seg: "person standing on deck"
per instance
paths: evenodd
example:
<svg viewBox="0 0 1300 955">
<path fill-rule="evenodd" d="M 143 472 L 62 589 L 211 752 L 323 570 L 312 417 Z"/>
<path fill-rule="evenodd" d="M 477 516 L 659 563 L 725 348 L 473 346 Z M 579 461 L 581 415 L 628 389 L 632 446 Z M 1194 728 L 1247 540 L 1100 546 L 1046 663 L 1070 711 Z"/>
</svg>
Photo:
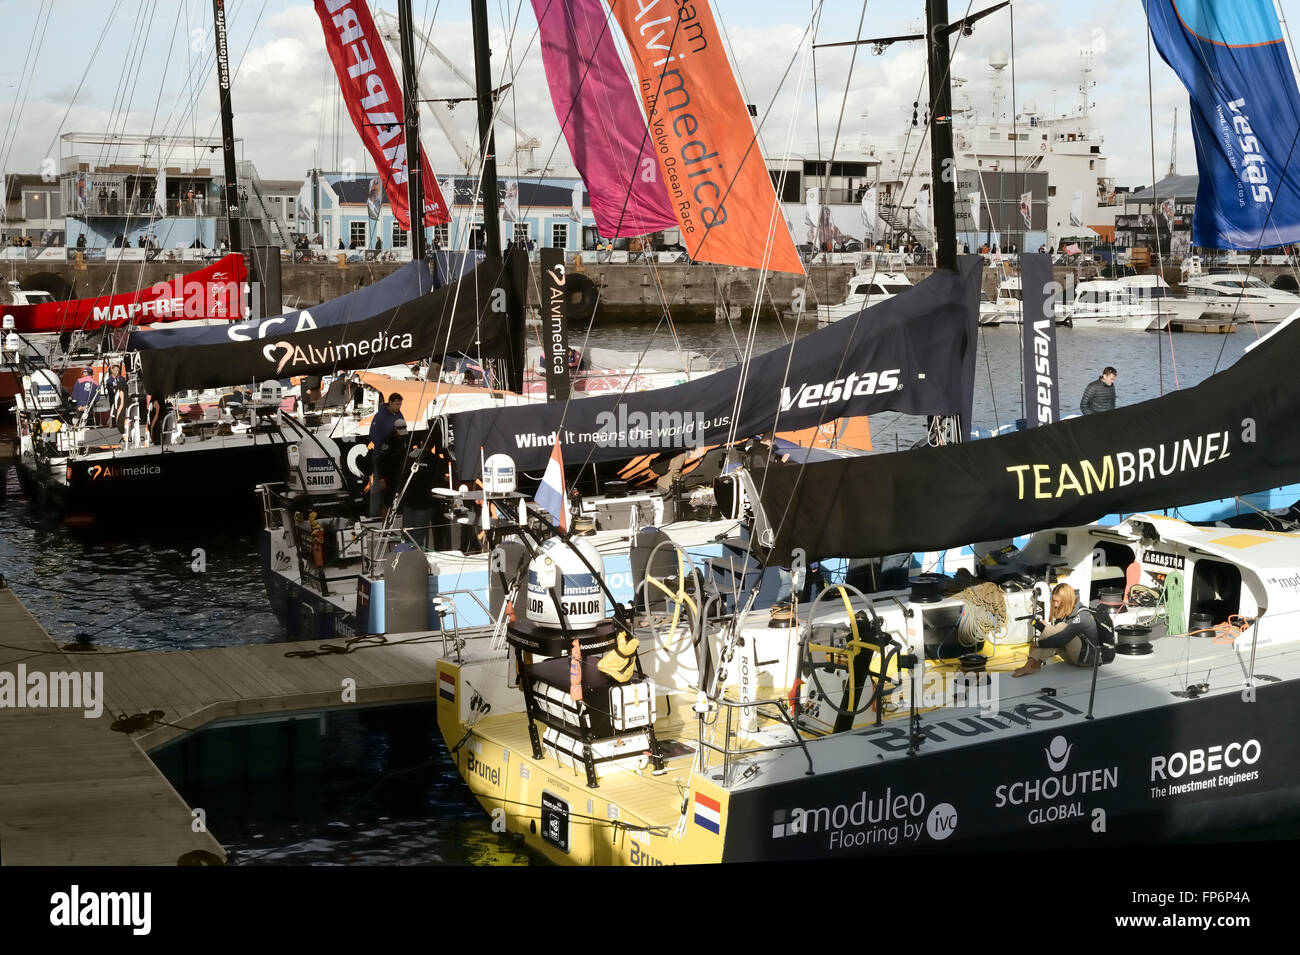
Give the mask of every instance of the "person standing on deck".
<svg viewBox="0 0 1300 955">
<path fill-rule="evenodd" d="M 1099 379 L 1089 383 L 1084 392 L 1080 404 L 1080 410 L 1082 414 L 1087 414 L 1114 410 L 1116 402 L 1116 395 L 1114 385 L 1117 375 L 1115 367 L 1107 366 L 1103 371 Z"/>
<path fill-rule="evenodd" d="M 385 447 L 393 436 L 397 424 L 400 420 L 404 432 L 407 424 L 401 414 L 402 396 L 397 391 L 389 395 L 388 402 L 380 406 L 373 418 L 368 436 L 369 440 L 371 469 L 371 517 L 377 517 L 381 515 L 385 503 L 382 485 L 383 474 L 380 465 Z M 406 439 L 403 432 L 402 440 Z"/>
</svg>

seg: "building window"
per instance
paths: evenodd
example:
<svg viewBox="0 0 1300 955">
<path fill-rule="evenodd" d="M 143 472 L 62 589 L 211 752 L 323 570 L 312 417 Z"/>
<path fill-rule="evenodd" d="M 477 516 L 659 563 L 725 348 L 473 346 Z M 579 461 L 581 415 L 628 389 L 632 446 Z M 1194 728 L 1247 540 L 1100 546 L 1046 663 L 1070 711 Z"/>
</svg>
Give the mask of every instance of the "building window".
<svg viewBox="0 0 1300 955">
<path fill-rule="evenodd" d="M 1048 185 L 1048 197 L 1055 197 L 1057 189 L 1056 185 Z"/>
<path fill-rule="evenodd" d="M 553 248 L 564 249 L 568 248 L 568 223 L 553 223 L 551 227 L 551 245 Z"/>
<path fill-rule="evenodd" d="M 526 245 L 530 238 L 530 224 L 526 222 L 516 222 L 514 225 L 513 238 L 516 242 L 521 242 Z"/>
<path fill-rule="evenodd" d="M 401 228 L 395 220 L 392 224 L 391 237 L 391 248 L 403 248 L 407 247 L 409 233 Z"/>
<path fill-rule="evenodd" d="M 436 247 L 443 248 L 447 247 L 449 240 L 449 224 L 438 224 L 433 227 L 433 240 Z"/>
<path fill-rule="evenodd" d="M 355 221 L 350 223 L 350 231 L 349 235 L 351 247 L 356 248 L 365 248 L 366 244 L 366 223 L 363 221 Z"/>
</svg>

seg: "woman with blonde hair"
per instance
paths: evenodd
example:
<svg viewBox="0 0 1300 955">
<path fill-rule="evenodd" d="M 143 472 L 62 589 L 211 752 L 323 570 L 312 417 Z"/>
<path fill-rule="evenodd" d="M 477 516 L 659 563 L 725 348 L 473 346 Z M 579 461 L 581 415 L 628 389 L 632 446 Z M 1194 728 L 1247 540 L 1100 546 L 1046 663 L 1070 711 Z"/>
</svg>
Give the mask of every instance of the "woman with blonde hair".
<svg viewBox="0 0 1300 955">
<path fill-rule="evenodd" d="M 1087 607 L 1076 607 L 1075 589 L 1067 583 L 1059 583 L 1053 588 L 1050 604 L 1050 623 L 1033 638 L 1033 647 L 1025 664 L 1013 672 L 1014 678 L 1037 673 L 1044 663 L 1058 655 L 1070 663 L 1079 666 L 1091 666 L 1098 639 L 1097 621 Z M 1042 627 L 1041 622 L 1035 621 L 1035 627 Z"/>
</svg>

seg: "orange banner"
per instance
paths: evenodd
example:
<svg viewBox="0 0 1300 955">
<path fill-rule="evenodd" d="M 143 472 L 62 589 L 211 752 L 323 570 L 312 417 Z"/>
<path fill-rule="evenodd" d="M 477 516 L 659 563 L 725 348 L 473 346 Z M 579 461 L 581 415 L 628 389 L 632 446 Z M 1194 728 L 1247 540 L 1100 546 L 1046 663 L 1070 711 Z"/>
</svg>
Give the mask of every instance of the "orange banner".
<svg viewBox="0 0 1300 955">
<path fill-rule="evenodd" d="M 731 70 L 714 17 L 706 0 L 609 0 L 610 6 L 627 39 L 638 74 L 638 86 L 667 193 L 680 224 L 683 243 L 695 260 L 803 274 L 804 270 L 775 193 L 748 111 Z"/>
</svg>

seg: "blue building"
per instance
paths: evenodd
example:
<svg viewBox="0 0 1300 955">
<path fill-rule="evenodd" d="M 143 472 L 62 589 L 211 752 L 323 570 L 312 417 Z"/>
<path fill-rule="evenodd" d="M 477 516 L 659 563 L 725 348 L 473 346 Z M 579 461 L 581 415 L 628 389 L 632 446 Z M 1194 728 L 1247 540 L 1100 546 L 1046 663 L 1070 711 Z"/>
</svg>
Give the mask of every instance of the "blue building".
<svg viewBox="0 0 1300 955">
<path fill-rule="evenodd" d="M 403 251 L 408 249 L 408 234 L 398 227 L 386 195 L 377 177 L 320 172 L 316 177 L 315 217 L 299 214 L 297 229 L 310 235 L 327 250 L 376 249 Z M 553 246 L 574 252 L 595 248 L 598 238 L 586 191 L 581 194 L 580 220 L 573 217 L 573 190 L 582 180 L 574 178 L 500 180 L 498 201 L 501 210 L 503 241 L 521 240 L 537 247 Z M 429 239 L 445 249 L 483 248 L 483 208 L 475 199 L 480 180 L 461 176 L 438 176 L 445 199 L 451 204 L 452 222 L 425 230 Z M 506 194 L 517 183 L 518 215 L 511 221 L 506 211 Z"/>
</svg>

